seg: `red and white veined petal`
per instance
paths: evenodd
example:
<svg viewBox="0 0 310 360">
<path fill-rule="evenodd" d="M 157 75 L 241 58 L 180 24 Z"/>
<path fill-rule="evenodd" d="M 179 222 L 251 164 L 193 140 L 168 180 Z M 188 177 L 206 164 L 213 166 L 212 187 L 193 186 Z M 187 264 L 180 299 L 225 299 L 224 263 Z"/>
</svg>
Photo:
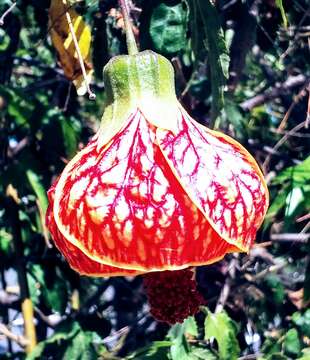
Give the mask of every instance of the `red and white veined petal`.
<svg viewBox="0 0 310 360">
<path fill-rule="evenodd" d="M 243 251 L 247 251 L 254 240 L 256 233 L 262 222 L 268 206 L 268 191 L 261 172 L 253 157 L 236 141 L 225 135 L 202 126 L 192 120 L 186 112 L 181 110 L 179 120 L 179 131 L 176 135 L 169 131 L 162 129 L 157 129 L 156 137 L 163 153 L 183 187 L 197 207 L 203 212 L 212 226 L 221 237 L 230 243 L 237 246 Z"/>
<path fill-rule="evenodd" d="M 95 261 L 86 256 L 81 250 L 66 240 L 58 229 L 54 218 L 52 209 L 53 209 L 55 187 L 57 183 L 56 181 L 52 186 L 48 192 L 49 204 L 46 215 L 46 223 L 48 227 L 53 239 L 56 246 L 59 250 L 64 256 L 72 269 L 83 275 L 104 277 L 105 276 L 109 277 L 114 276 L 134 276 L 142 273 L 141 272 L 119 268 L 114 267 L 102 264 Z"/>
<path fill-rule="evenodd" d="M 56 225 L 63 238 L 80 250 L 89 258 L 102 264 L 140 271 L 149 271 L 181 269 L 190 266 L 201 265 L 216 261 L 223 257 L 227 252 L 236 251 L 236 247 L 224 241 L 210 225 L 204 214 L 198 209 L 181 186 L 155 141 L 156 128 L 147 121 L 138 110 L 125 124 L 122 130 L 114 136 L 109 144 L 99 151 L 96 138 L 67 165 L 56 186 L 53 213 Z"/>
</svg>

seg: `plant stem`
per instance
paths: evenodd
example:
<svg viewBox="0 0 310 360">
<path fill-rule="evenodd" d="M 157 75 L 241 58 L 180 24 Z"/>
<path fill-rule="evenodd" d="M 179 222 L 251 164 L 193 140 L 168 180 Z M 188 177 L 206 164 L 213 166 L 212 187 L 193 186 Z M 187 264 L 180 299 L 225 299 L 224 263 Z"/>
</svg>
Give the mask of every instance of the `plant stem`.
<svg viewBox="0 0 310 360">
<path fill-rule="evenodd" d="M 126 35 L 126 39 L 128 54 L 130 55 L 134 55 L 138 53 L 138 50 L 135 38 L 132 27 L 132 24 L 129 15 L 128 4 L 128 0 L 119 0 L 119 4 L 121 8 L 124 21 L 125 31 Z"/>
</svg>

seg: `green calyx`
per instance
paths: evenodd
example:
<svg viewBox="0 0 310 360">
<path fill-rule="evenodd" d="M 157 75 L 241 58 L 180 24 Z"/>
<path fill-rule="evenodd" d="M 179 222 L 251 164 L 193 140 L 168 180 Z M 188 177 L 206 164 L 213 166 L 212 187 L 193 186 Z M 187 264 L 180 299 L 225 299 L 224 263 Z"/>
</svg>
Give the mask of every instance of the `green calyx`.
<svg viewBox="0 0 310 360">
<path fill-rule="evenodd" d="M 164 128 L 175 132 L 176 128 L 177 116 L 179 104 L 176 97 L 174 82 L 174 71 L 170 62 L 162 56 L 148 50 L 132 55 L 123 55 L 112 58 L 104 68 L 104 80 L 106 91 L 105 109 L 102 119 L 99 136 L 99 147 L 103 146 L 108 143 L 113 136 L 124 126 L 129 116 L 139 109 L 148 121 L 157 127 Z"/>
</svg>

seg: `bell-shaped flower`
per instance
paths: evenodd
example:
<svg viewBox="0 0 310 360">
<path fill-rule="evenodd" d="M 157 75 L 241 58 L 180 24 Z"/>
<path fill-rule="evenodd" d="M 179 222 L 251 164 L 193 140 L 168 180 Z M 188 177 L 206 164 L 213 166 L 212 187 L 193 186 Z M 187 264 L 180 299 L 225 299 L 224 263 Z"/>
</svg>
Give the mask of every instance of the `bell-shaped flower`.
<svg viewBox="0 0 310 360">
<path fill-rule="evenodd" d="M 47 215 L 47 223 L 57 247 L 67 259 L 71 267 L 83 275 L 96 276 L 112 276 L 146 274 L 145 280 L 153 315 L 159 319 L 170 322 L 181 321 L 187 316 L 196 312 L 203 299 L 196 291 L 192 272 L 188 269 L 220 260 L 227 253 L 248 251 L 262 222 L 268 206 L 268 193 L 262 173 L 252 156 L 236 141 L 226 135 L 209 129 L 199 124 L 190 117 L 175 96 L 173 67 L 167 59 L 150 51 L 146 51 L 133 55 L 119 56 L 111 59 L 104 69 L 104 80 L 106 88 L 106 103 L 100 129 L 88 145 L 71 160 L 49 192 L 50 203 Z"/>
</svg>

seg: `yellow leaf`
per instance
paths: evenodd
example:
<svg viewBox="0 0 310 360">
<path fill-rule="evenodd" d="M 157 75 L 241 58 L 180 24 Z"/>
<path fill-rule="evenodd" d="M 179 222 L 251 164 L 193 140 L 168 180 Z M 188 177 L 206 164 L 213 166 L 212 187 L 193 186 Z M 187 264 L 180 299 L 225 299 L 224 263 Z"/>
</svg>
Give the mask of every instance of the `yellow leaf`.
<svg viewBox="0 0 310 360">
<path fill-rule="evenodd" d="M 49 25 L 52 42 L 57 52 L 60 63 L 66 77 L 73 82 L 79 95 L 84 95 L 87 90 L 87 84 L 83 76 L 82 71 L 77 52 L 70 29 L 68 19 L 66 13 L 68 13 L 71 20 L 86 72 L 88 84 L 93 73 L 90 57 L 91 32 L 89 26 L 83 21 L 82 17 L 78 15 L 72 7 L 68 6 L 64 0 L 52 0 L 49 10 Z"/>
</svg>

